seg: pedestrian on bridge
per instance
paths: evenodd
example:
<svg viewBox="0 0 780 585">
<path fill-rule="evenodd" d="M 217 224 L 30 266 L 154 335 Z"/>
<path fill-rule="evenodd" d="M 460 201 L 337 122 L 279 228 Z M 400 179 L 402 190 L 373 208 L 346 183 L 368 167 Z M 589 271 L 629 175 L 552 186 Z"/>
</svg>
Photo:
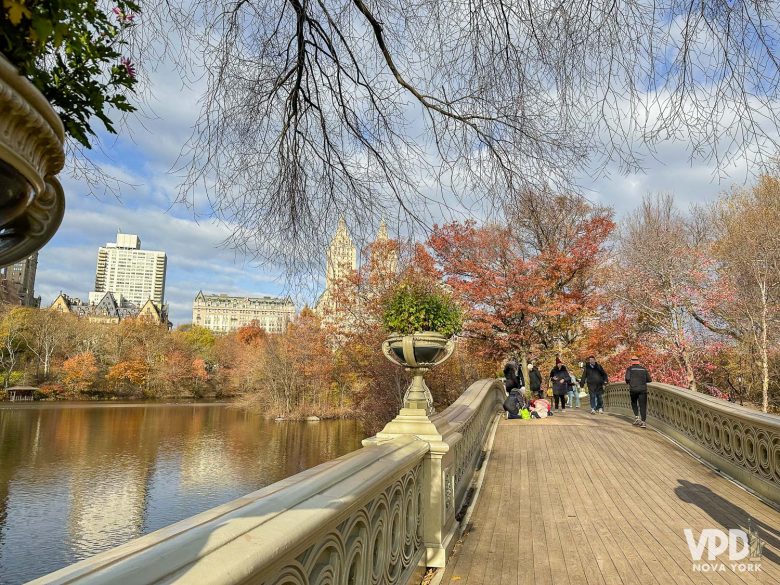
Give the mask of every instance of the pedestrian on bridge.
<svg viewBox="0 0 780 585">
<path fill-rule="evenodd" d="M 635 419 L 633 424 L 642 428 L 646 428 L 648 383 L 652 382 L 649 371 L 641 365 L 638 356 L 632 356 L 631 361 L 631 365 L 627 370 L 625 376 L 625 382 L 629 385 L 631 404 Z"/>
<path fill-rule="evenodd" d="M 576 375 L 572 374 L 570 376 L 570 381 L 568 389 L 568 398 L 567 403 L 570 408 L 580 408 L 580 396 L 579 398 L 580 388 Z"/>
<path fill-rule="evenodd" d="M 591 355 L 584 367 L 583 373 L 580 382 L 581 387 L 587 385 L 590 398 L 591 414 L 599 413 L 603 414 L 603 396 L 605 383 L 608 383 L 608 376 L 604 369 L 596 360 L 595 356 Z"/>
<path fill-rule="evenodd" d="M 557 356 L 555 367 L 551 370 L 550 379 L 552 382 L 554 402 L 556 413 L 559 409 L 559 403 L 561 412 L 565 411 L 566 405 L 566 399 L 569 388 L 571 377 L 565 365 L 561 361 Z"/>
<path fill-rule="evenodd" d="M 521 385 L 519 381 L 516 367 L 514 363 L 510 361 L 505 366 L 503 370 L 503 374 L 505 379 L 505 389 L 508 395 L 514 390 L 519 389 Z"/>
<path fill-rule="evenodd" d="M 535 366 L 533 362 L 528 363 L 529 386 L 532 398 L 543 398 L 542 385 L 542 377 L 539 371 Z"/>
</svg>

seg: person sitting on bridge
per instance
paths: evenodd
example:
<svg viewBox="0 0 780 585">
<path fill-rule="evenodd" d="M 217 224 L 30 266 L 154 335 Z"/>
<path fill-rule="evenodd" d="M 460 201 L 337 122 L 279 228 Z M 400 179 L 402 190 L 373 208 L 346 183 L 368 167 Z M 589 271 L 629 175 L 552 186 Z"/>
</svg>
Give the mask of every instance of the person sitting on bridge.
<svg viewBox="0 0 780 585">
<path fill-rule="evenodd" d="M 560 358 L 556 358 L 556 366 L 551 370 L 550 377 L 552 382 L 555 407 L 556 411 L 560 408 L 561 412 L 565 411 L 566 405 L 566 398 L 571 378 L 567 368 L 561 361 Z"/>
<path fill-rule="evenodd" d="M 508 419 L 517 419 L 521 418 L 520 413 L 521 410 L 526 407 L 526 402 L 523 388 L 517 388 L 510 391 L 509 395 L 503 404 L 503 409 L 506 411 Z"/>
<path fill-rule="evenodd" d="M 642 428 L 646 428 L 648 382 L 649 384 L 652 380 L 648 370 L 641 365 L 637 356 L 632 356 L 631 361 L 631 365 L 627 370 L 625 376 L 625 382 L 629 385 L 631 404 L 635 419 L 633 424 Z"/>
<path fill-rule="evenodd" d="M 532 362 L 528 362 L 529 381 L 529 385 L 532 397 L 541 398 L 543 397 L 542 388 L 542 377 L 538 370 Z"/>
<path fill-rule="evenodd" d="M 588 390 L 590 395 L 591 414 L 598 412 L 603 414 L 603 398 L 604 386 L 608 381 L 608 375 L 600 364 L 596 361 L 595 356 L 591 355 L 584 367 L 583 373 L 579 384 L 584 387 L 587 383 Z"/>
<path fill-rule="evenodd" d="M 541 398 L 534 398 L 530 401 L 530 405 L 531 414 L 532 418 L 544 418 L 548 416 L 552 416 L 551 404 L 548 400 Z"/>
</svg>

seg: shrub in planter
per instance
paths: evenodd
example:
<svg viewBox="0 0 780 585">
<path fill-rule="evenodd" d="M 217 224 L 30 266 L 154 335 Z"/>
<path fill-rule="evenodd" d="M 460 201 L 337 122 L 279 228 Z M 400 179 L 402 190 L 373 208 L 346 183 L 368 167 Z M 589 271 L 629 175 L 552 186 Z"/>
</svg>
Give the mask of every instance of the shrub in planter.
<svg viewBox="0 0 780 585">
<path fill-rule="evenodd" d="M 434 286 L 418 283 L 402 283 L 389 298 L 387 306 L 383 314 L 383 325 L 389 332 L 402 335 L 425 332 L 435 332 L 449 338 L 461 330 L 463 318 L 461 310 L 448 293 Z"/>
</svg>

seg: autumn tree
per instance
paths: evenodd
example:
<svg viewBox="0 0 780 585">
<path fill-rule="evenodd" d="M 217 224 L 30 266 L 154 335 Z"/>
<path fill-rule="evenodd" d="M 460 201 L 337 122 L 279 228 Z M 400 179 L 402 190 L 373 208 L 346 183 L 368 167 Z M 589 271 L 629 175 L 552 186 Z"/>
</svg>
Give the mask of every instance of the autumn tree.
<svg viewBox="0 0 780 585">
<path fill-rule="evenodd" d="M 99 369 L 94 355 L 90 352 L 81 352 L 65 360 L 62 365 L 62 372 L 61 381 L 65 389 L 77 395 L 92 389 L 97 380 Z"/>
<path fill-rule="evenodd" d="M 711 330 L 745 344 L 754 350 L 757 356 L 756 364 L 760 373 L 760 387 L 762 410 L 767 413 L 770 401 L 770 382 L 775 376 L 770 376 L 770 357 L 772 348 L 777 346 L 780 339 L 780 225 L 780 176 L 761 176 L 755 186 L 736 190 L 720 199 L 707 209 L 702 210 L 717 279 L 705 297 L 706 305 L 694 316 Z"/>
<path fill-rule="evenodd" d="M 596 307 L 598 298 L 591 279 L 604 261 L 604 245 L 614 226 L 610 210 L 593 207 L 575 195 L 532 198 L 539 203 L 538 214 L 528 207 L 525 221 L 479 226 L 473 221 L 436 226 L 427 242 L 445 282 L 466 307 L 468 316 L 463 334 L 484 342 L 481 347 L 496 360 L 511 355 L 520 356 L 526 377 L 528 359 L 532 353 L 542 350 L 560 351 L 574 342 L 581 331 L 581 323 Z"/>
<path fill-rule="evenodd" d="M 255 323 L 251 323 L 251 324 L 241 327 L 235 332 L 235 338 L 238 343 L 248 346 L 251 345 L 256 345 L 262 341 L 267 335 L 264 329 Z"/>
<path fill-rule="evenodd" d="M 12 308 L 5 306 L 0 318 L 0 366 L 3 370 L 3 387 L 8 388 L 11 377 L 22 358 L 26 347 L 24 336 L 24 332 L 26 325 L 27 310 L 19 307 Z"/>
<path fill-rule="evenodd" d="M 193 359 L 190 353 L 179 348 L 173 347 L 165 354 L 163 359 L 154 366 L 151 370 L 151 374 L 155 383 L 165 395 L 181 396 L 186 390 L 192 386 L 194 373 L 193 364 Z"/>
<path fill-rule="evenodd" d="M 216 339 L 215 334 L 210 330 L 204 327 L 196 325 L 181 326 L 173 333 L 174 337 L 181 339 L 184 344 L 192 351 L 202 356 L 206 357 L 214 346 Z"/>
<path fill-rule="evenodd" d="M 26 314 L 25 325 L 23 332 L 25 343 L 30 352 L 35 356 L 37 364 L 41 371 L 41 380 L 45 381 L 49 376 L 52 360 L 55 354 L 63 349 L 70 328 L 66 324 L 66 320 L 74 321 L 76 319 L 70 315 L 64 315 L 58 311 L 29 309 Z"/>
<path fill-rule="evenodd" d="M 696 310 L 700 288 L 709 276 L 710 263 L 703 250 L 700 230 L 676 208 L 672 194 L 660 194 L 645 197 L 640 206 L 621 223 L 618 237 L 617 262 L 613 267 L 611 291 L 636 319 L 644 335 L 653 334 L 655 343 L 671 350 L 671 356 L 685 372 L 685 386 L 697 391 L 693 336 L 695 332 L 693 315 Z"/>
<path fill-rule="evenodd" d="M 105 379 L 108 385 L 115 390 L 120 391 L 126 391 L 141 387 L 146 387 L 149 377 L 149 368 L 143 360 L 139 359 L 130 359 L 132 360 L 121 361 L 112 366 L 106 374 Z"/>
</svg>

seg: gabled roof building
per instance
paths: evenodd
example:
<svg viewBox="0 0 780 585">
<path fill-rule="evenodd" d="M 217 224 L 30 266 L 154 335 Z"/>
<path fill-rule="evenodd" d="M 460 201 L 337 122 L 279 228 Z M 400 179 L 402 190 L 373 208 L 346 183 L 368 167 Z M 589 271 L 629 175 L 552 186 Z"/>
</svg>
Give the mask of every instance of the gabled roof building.
<svg viewBox="0 0 780 585">
<path fill-rule="evenodd" d="M 85 303 L 80 299 L 71 297 L 61 292 L 52 304 L 50 310 L 73 314 L 80 318 L 85 318 L 92 322 L 109 323 L 117 323 L 128 318 L 144 318 L 160 323 L 165 323 L 170 327 L 167 317 L 167 306 L 160 307 L 153 301 L 149 299 L 140 307 L 124 298 L 121 294 L 107 292 L 95 302 Z"/>
</svg>

